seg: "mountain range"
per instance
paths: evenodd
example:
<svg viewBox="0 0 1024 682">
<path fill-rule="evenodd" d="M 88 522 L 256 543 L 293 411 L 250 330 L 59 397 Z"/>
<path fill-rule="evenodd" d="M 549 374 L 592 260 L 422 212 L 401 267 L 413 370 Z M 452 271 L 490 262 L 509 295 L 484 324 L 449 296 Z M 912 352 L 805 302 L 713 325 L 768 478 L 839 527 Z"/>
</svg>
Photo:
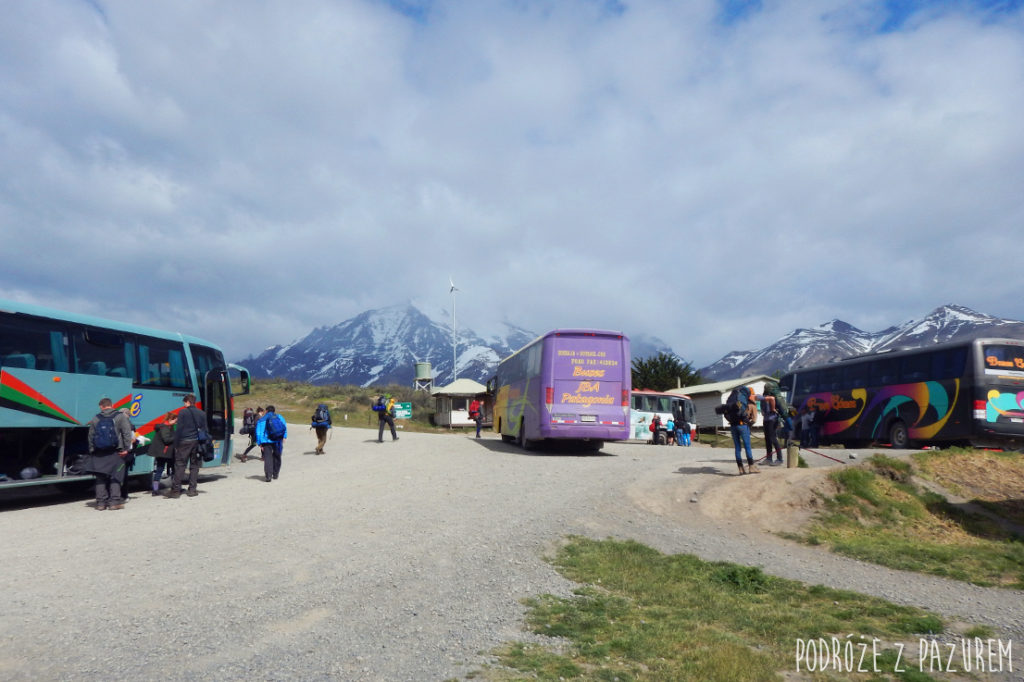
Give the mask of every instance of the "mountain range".
<svg viewBox="0 0 1024 682">
<path fill-rule="evenodd" d="M 365 312 L 335 325 L 316 328 L 305 337 L 285 345 L 277 345 L 239 362 L 257 378 L 276 377 L 318 384 L 332 383 L 363 386 L 395 384 L 412 386 L 417 363 L 430 363 L 435 386 L 445 385 L 453 379 L 453 333 L 443 310 L 429 315 L 411 302 Z M 699 371 L 704 380 L 710 382 L 774 372 L 875 351 L 984 336 L 996 336 L 1024 339 L 1024 322 L 996 318 L 956 305 L 945 305 L 923 317 L 877 332 L 865 332 L 837 319 L 809 329 L 798 329 L 760 350 L 733 351 Z M 505 321 L 484 336 L 464 327 L 457 330 L 457 376 L 485 383 L 500 360 L 534 339 L 540 334 Z M 677 355 L 666 343 L 655 337 L 630 333 L 633 358 L 648 358 L 661 352 Z"/>
<path fill-rule="evenodd" d="M 1024 339 L 1024 322 L 992 317 L 959 305 L 947 305 L 937 308 L 921 319 L 914 319 L 878 332 L 865 332 L 837 319 L 809 329 L 800 328 L 793 331 L 767 347 L 757 350 L 731 352 L 712 364 L 699 370 L 704 380 L 708 382 L 720 381 L 747 376 L 767 375 L 801 366 L 815 365 L 861 354 L 901 348 L 913 348 L 932 344 L 987 336 Z"/>
</svg>

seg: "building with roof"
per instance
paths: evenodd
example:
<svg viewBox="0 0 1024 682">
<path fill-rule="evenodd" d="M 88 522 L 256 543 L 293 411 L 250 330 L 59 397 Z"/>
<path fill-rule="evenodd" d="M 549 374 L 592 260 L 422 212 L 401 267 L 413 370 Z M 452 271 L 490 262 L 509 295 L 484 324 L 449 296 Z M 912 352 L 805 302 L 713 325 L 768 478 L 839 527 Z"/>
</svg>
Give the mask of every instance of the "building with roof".
<svg viewBox="0 0 1024 682">
<path fill-rule="evenodd" d="M 449 384 L 431 391 L 435 401 L 434 418 L 434 424 L 438 426 L 457 427 L 475 427 L 475 422 L 469 418 L 469 405 L 474 398 L 480 400 L 484 424 L 490 426 L 492 419 L 492 407 L 487 395 L 485 386 L 475 381 L 465 378 L 460 378 Z"/>
<path fill-rule="evenodd" d="M 693 402 L 699 427 L 729 428 L 729 424 L 724 415 L 714 412 L 716 407 L 725 403 L 732 390 L 744 385 L 750 386 L 754 394 L 760 395 L 764 392 L 765 383 L 769 381 L 776 382 L 773 377 L 765 375 L 756 375 L 718 382 L 692 386 L 676 389 L 669 389 L 668 393 L 688 395 Z M 754 427 L 762 427 L 762 419 L 759 411 Z"/>
</svg>

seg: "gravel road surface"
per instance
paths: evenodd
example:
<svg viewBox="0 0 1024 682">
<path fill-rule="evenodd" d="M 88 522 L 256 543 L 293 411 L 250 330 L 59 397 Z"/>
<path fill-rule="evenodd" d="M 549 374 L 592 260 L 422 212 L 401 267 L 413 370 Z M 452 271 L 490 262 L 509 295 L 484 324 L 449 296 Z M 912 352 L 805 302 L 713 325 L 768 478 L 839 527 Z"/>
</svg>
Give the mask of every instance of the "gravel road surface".
<svg viewBox="0 0 1024 682">
<path fill-rule="evenodd" d="M 949 618 L 993 626 L 1002 638 L 1012 638 L 1017 663 L 1024 648 L 1024 592 L 988 589 L 880 568 L 779 539 L 740 518 L 723 522 L 702 514 L 700 500 L 709 491 L 752 477 L 737 477 L 730 450 L 611 444 L 598 456 L 528 454 L 494 437 L 401 433 L 399 441 L 376 444 L 376 431 L 334 428 L 325 456 L 314 456 L 315 436 L 303 426 L 291 425 L 280 479 L 266 484 L 258 459 L 208 471 L 197 497 L 170 500 L 134 491 L 124 511 L 95 512 L 88 497 L 70 496 L 0 510 L 2 613 L 0 620 L 0 680 L 441 680 L 462 676 L 490 661 L 488 652 L 505 641 L 532 639 L 522 630 L 523 598 L 543 593 L 568 595 L 573 587 L 542 560 L 566 534 L 637 539 L 662 551 L 762 566 L 769 573 L 878 595 L 896 602 L 929 608 Z M 782 487 L 793 470 L 766 467 L 761 477 L 775 477 Z"/>
</svg>

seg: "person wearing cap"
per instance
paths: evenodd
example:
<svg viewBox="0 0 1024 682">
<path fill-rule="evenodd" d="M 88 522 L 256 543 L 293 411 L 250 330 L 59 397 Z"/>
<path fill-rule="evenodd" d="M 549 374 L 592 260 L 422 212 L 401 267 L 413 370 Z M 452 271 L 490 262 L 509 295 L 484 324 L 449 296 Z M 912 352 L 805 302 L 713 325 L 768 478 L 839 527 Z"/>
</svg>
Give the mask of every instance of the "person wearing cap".
<svg viewBox="0 0 1024 682">
<path fill-rule="evenodd" d="M 394 422 L 394 411 L 395 399 L 389 394 L 384 395 L 384 409 L 378 412 L 379 427 L 378 434 L 378 443 L 382 443 L 385 424 L 389 426 L 393 441 L 398 440 Z"/>
</svg>

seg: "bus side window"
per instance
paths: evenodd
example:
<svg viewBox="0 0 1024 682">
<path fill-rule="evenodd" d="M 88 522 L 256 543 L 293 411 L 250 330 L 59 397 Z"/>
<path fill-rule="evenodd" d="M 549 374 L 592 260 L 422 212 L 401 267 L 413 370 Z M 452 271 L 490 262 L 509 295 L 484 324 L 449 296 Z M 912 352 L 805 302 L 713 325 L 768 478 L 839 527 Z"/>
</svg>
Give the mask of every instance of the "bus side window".
<svg viewBox="0 0 1024 682">
<path fill-rule="evenodd" d="M 844 384 L 849 388 L 864 388 L 867 384 L 867 365 L 862 363 L 860 364 L 848 366 L 844 368 Z"/>
<path fill-rule="evenodd" d="M 17 316 L 13 314 L 0 313 L 0 364 L 7 367 L 53 371 L 67 371 L 66 339 L 63 329 L 54 330 L 56 323 Z"/>
<path fill-rule="evenodd" d="M 963 376 L 967 352 L 967 348 L 954 348 L 940 351 L 932 354 L 932 362 L 931 377 L 936 380 L 942 380 L 958 378 Z"/>
<path fill-rule="evenodd" d="M 896 377 L 896 367 L 893 359 L 888 358 L 872 361 L 870 369 L 870 381 L 871 385 L 876 386 L 895 383 Z"/>
<path fill-rule="evenodd" d="M 819 381 L 820 373 L 816 371 L 812 371 L 801 374 L 800 389 L 802 394 L 807 394 L 815 392 L 819 389 Z"/>
<path fill-rule="evenodd" d="M 928 354 L 916 354 L 907 356 L 901 359 L 900 366 L 900 381 L 904 383 L 918 382 L 927 380 L 931 359 Z"/>
</svg>

